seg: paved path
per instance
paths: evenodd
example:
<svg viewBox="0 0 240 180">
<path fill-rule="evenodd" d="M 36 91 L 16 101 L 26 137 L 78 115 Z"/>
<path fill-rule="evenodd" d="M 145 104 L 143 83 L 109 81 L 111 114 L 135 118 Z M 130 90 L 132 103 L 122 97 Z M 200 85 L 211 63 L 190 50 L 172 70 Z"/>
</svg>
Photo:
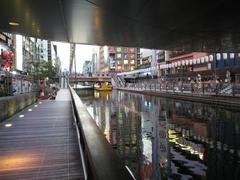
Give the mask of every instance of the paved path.
<svg viewBox="0 0 240 180">
<path fill-rule="evenodd" d="M 74 123 L 71 106 L 70 95 L 68 90 L 60 90 L 55 101 L 48 100 L 42 101 L 42 104 L 37 103 L 29 107 L 12 118 L 0 124 L 0 180 L 18 180 L 22 179 L 27 180 L 42 179 L 46 180 L 57 179 L 57 180 L 64 179 L 84 179 L 82 167 L 75 128 L 73 124 Z"/>
</svg>

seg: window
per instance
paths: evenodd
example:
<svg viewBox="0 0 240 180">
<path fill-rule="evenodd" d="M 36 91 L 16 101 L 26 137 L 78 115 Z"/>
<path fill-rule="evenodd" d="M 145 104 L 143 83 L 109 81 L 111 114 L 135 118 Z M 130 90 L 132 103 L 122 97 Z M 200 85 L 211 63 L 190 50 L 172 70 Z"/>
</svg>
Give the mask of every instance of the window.
<svg viewBox="0 0 240 180">
<path fill-rule="evenodd" d="M 116 51 L 117 49 L 117 52 L 121 52 L 121 47 L 117 47 Z"/>
<path fill-rule="evenodd" d="M 117 70 L 122 70 L 122 67 L 121 66 L 117 66 Z"/>
<path fill-rule="evenodd" d="M 121 59 L 122 58 L 122 54 L 121 53 L 117 53 L 117 59 Z"/>
<path fill-rule="evenodd" d="M 130 64 L 135 64 L 135 60 L 130 60 Z"/>
<path fill-rule="evenodd" d="M 135 49 L 133 48 L 129 48 L 129 52 L 132 53 L 136 52 L 135 51 Z"/>
<path fill-rule="evenodd" d="M 128 59 L 128 53 L 124 53 L 124 59 Z"/>
<path fill-rule="evenodd" d="M 135 54 L 130 54 L 130 59 L 135 59 Z"/>
<path fill-rule="evenodd" d="M 124 65 L 124 70 L 127 71 L 129 70 L 129 66 L 128 65 Z"/>
<path fill-rule="evenodd" d="M 128 60 L 124 60 L 124 64 L 128 64 Z"/>
</svg>

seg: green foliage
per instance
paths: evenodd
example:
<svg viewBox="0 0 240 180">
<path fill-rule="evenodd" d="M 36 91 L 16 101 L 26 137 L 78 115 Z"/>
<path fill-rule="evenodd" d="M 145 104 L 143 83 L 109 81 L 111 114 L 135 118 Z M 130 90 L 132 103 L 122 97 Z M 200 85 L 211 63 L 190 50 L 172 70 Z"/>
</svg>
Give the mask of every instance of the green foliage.
<svg viewBox="0 0 240 180">
<path fill-rule="evenodd" d="M 42 80 L 46 78 L 49 78 L 50 81 L 53 81 L 57 76 L 57 71 L 56 67 L 53 66 L 51 62 L 45 61 L 35 61 L 31 62 L 31 64 L 34 69 L 34 70 L 28 73 L 36 80 Z"/>
</svg>

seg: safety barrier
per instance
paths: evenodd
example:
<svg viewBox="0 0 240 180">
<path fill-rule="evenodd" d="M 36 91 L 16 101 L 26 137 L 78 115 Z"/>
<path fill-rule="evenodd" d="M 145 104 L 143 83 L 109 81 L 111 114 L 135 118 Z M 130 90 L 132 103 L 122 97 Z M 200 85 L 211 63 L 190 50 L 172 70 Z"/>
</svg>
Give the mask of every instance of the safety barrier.
<svg viewBox="0 0 240 180">
<path fill-rule="evenodd" d="M 70 89 L 73 104 L 74 112 L 77 123 L 79 129 L 81 146 L 83 151 L 86 168 L 87 174 L 87 179 L 102 180 L 130 180 L 134 179 L 129 172 L 114 150 L 108 142 L 88 112 L 86 108 L 73 88 L 69 87 Z"/>
<path fill-rule="evenodd" d="M 10 117 L 21 110 L 35 102 L 37 99 L 37 94 L 34 92 L 30 93 L 27 93 L 14 96 L 0 97 L 0 122 Z"/>
</svg>

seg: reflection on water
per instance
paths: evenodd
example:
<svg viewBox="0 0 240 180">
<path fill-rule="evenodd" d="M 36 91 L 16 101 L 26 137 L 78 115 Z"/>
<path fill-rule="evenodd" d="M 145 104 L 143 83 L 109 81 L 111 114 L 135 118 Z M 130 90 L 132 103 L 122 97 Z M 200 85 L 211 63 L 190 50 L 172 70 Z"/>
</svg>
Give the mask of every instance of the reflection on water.
<svg viewBox="0 0 240 180">
<path fill-rule="evenodd" d="M 111 143 L 127 166 L 132 170 L 136 178 L 140 180 L 159 179 L 238 179 L 240 175 L 240 112 L 232 111 L 204 104 L 143 95 L 120 91 L 104 92 L 85 91 L 82 100 L 99 127 L 105 135 L 107 140 Z"/>
</svg>

